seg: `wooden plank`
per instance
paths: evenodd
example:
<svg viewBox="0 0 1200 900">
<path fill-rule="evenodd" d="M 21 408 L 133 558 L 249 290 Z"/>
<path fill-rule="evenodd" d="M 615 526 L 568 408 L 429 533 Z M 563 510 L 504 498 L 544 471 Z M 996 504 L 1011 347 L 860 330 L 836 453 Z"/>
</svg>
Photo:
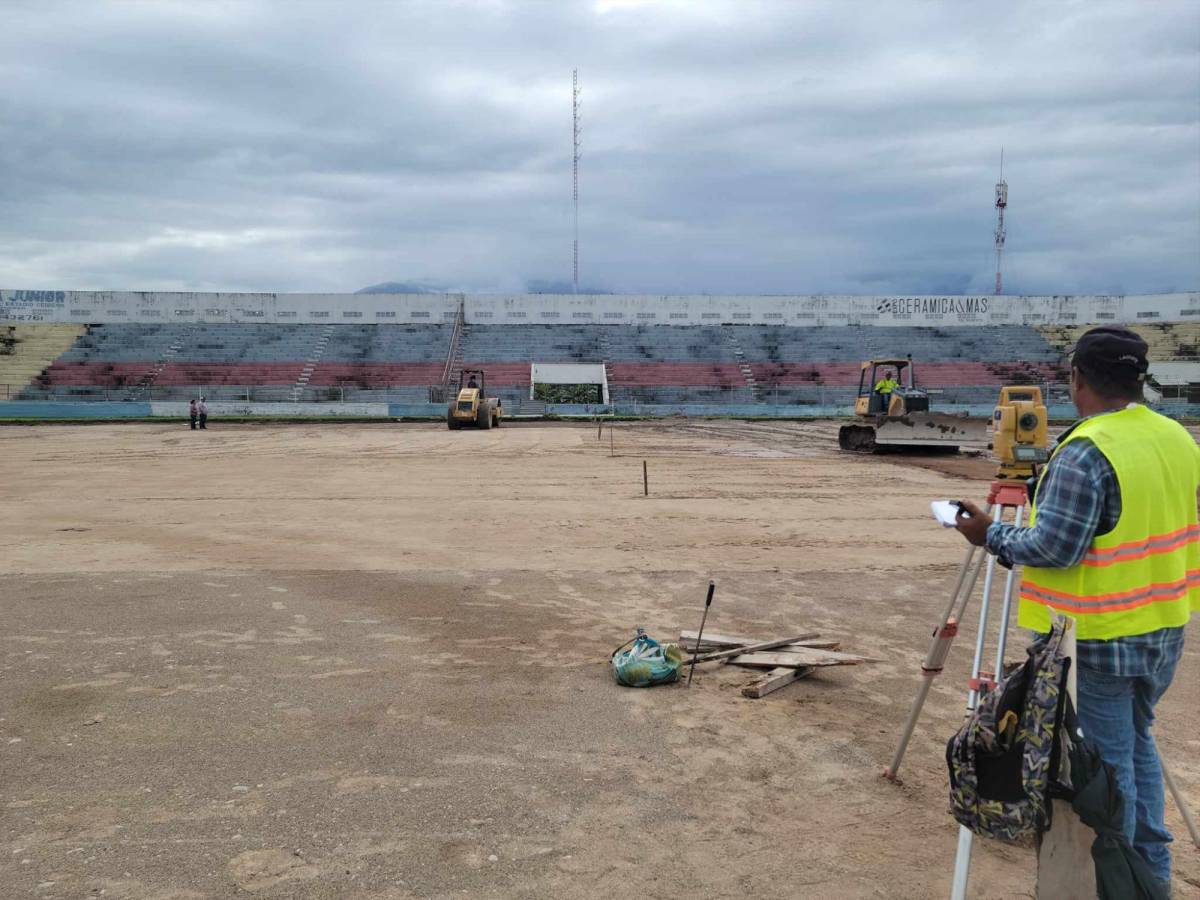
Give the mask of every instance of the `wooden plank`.
<svg viewBox="0 0 1200 900">
<path fill-rule="evenodd" d="M 819 637 L 818 633 L 804 633 L 796 636 L 760 642 L 730 649 L 697 655 L 695 661 L 699 663 L 707 662 L 734 656 L 744 652 L 750 652 L 775 649 Z"/>
<path fill-rule="evenodd" d="M 865 657 L 831 651 L 799 648 L 787 652 L 779 651 L 767 651 L 746 653 L 730 658 L 728 663 L 735 665 L 765 667 L 790 666 L 788 667 L 852 665 L 873 661 Z"/>
<path fill-rule="evenodd" d="M 783 652 L 789 652 L 792 648 L 801 649 L 813 649 L 839 651 L 842 646 L 840 641 L 836 640 L 806 640 L 787 645 L 779 649 Z"/>
<path fill-rule="evenodd" d="M 754 643 L 761 642 L 762 638 L 753 638 L 719 634 L 706 631 L 703 636 L 702 644 L 723 648 L 729 648 L 749 645 Z M 692 630 L 683 630 L 680 634 L 680 644 L 695 644 L 699 632 Z"/>
<path fill-rule="evenodd" d="M 752 644 L 764 642 L 766 639 L 712 633 L 705 631 L 698 650 L 705 652 L 716 650 L 746 647 Z M 679 642 L 685 649 L 697 651 L 696 643 L 697 632 L 693 630 L 683 630 L 680 634 Z M 795 642 L 811 646 L 809 640 L 819 638 L 820 634 L 813 634 L 813 638 Z"/>
<path fill-rule="evenodd" d="M 792 649 L 816 649 L 837 651 L 842 649 L 842 641 L 830 639 L 811 639 L 793 642 L 774 649 L 786 652 Z M 701 652 L 702 656 L 711 653 L 719 652 L 719 648 L 715 647 L 709 648 L 705 641 L 704 648 Z M 741 647 L 729 648 L 737 652 L 745 652 L 749 651 L 749 646 L 739 646 Z"/>
<path fill-rule="evenodd" d="M 814 669 L 810 667 L 793 668 L 787 667 L 781 667 L 770 670 L 763 678 L 748 685 L 742 689 L 742 695 L 752 699 L 758 699 L 812 673 Z"/>
</svg>

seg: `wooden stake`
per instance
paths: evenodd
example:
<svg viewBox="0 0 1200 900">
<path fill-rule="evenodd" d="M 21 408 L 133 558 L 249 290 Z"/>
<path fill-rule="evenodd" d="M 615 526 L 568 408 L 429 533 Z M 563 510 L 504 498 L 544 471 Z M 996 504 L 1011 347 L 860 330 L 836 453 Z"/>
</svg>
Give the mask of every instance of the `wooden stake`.
<svg viewBox="0 0 1200 900">
<path fill-rule="evenodd" d="M 643 464 L 644 496 L 648 496 L 648 470 L 647 463 L 644 459 Z"/>
</svg>

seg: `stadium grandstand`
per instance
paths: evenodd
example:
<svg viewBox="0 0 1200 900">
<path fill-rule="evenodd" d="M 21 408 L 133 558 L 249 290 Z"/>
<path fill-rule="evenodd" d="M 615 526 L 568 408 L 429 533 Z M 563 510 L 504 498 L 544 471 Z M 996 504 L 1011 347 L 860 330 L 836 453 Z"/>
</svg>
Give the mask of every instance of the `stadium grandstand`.
<svg viewBox="0 0 1200 900">
<path fill-rule="evenodd" d="M 91 404 L 94 416 L 126 406 L 152 404 L 151 414 L 176 414 L 181 404 L 198 395 L 251 412 L 265 404 L 319 404 L 326 410 L 351 403 L 357 413 L 434 416 L 461 368 L 482 369 L 511 414 L 545 411 L 533 388 L 538 365 L 586 364 L 600 375 L 596 403 L 550 409 L 561 413 L 617 412 L 750 415 L 840 414 L 848 409 L 857 390 L 861 359 L 911 354 L 920 385 L 930 390 L 938 407 L 986 412 L 1003 384 L 1032 383 L 1045 386 L 1052 402 L 1066 403 L 1064 353 L 1090 324 L 1120 321 L 1141 332 L 1150 343 L 1157 402 L 1182 413 L 1200 402 L 1200 293 L 1129 297 L 685 297 L 514 295 L 301 295 L 0 291 L 0 401 L 13 410 L 51 403 Z"/>
</svg>

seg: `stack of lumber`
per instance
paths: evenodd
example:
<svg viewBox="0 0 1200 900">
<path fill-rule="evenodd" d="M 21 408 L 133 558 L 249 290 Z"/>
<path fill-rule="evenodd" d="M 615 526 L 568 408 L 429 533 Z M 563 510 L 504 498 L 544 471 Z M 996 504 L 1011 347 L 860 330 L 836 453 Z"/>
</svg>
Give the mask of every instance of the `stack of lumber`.
<svg viewBox="0 0 1200 900">
<path fill-rule="evenodd" d="M 698 632 L 685 630 L 680 633 L 680 644 L 694 655 L 696 663 L 714 662 L 769 670 L 758 680 L 743 688 L 742 695 L 757 699 L 810 674 L 818 667 L 860 664 L 875 661 L 866 657 L 840 652 L 840 641 L 822 640 L 818 633 L 804 633 L 776 639 L 759 639 L 706 632 L 698 642 Z"/>
</svg>

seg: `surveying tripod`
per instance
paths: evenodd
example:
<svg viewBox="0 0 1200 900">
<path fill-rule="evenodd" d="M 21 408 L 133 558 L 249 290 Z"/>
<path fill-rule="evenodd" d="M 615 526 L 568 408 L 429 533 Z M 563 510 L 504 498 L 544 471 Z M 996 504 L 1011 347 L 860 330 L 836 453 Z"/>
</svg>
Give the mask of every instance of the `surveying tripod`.
<svg viewBox="0 0 1200 900">
<path fill-rule="evenodd" d="M 895 781 L 902 760 L 935 677 L 941 673 L 980 575 L 984 571 L 984 583 L 966 708 L 968 717 L 974 710 L 982 693 L 993 688 L 1004 675 L 1004 657 L 1016 578 L 1013 568 L 1007 571 L 1002 603 L 994 669 L 984 670 L 991 595 L 995 579 L 996 559 L 984 549 L 970 546 L 959 570 L 954 590 L 938 627 L 934 630 L 930 647 L 922 667 L 922 680 L 891 763 L 883 773 L 886 778 Z M 1013 509 L 1013 525 L 1022 526 L 1027 499 L 1025 482 L 1015 480 L 996 480 L 991 483 L 986 510 L 994 522 L 1002 522 L 1007 509 Z M 968 880 L 973 833 L 960 825 L 951 900 L 965 900 Z"/>
</svg>

